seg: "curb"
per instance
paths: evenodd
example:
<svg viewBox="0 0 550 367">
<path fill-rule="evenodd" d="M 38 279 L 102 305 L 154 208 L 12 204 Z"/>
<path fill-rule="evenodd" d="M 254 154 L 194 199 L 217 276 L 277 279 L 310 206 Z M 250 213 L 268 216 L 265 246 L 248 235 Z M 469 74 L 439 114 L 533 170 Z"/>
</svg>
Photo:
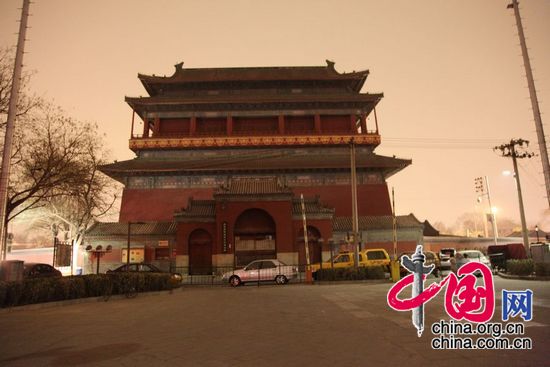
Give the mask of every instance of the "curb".
<svg viewBox="0 0 550 367">
<path fill-rule="evenodd" d="M 550 276 L 527 276 L 511 275 L 500 272 L 498 272 L 497 275 L 505 279 L 523 280 L 534 281 L 550 281 Z"/>
</svg>

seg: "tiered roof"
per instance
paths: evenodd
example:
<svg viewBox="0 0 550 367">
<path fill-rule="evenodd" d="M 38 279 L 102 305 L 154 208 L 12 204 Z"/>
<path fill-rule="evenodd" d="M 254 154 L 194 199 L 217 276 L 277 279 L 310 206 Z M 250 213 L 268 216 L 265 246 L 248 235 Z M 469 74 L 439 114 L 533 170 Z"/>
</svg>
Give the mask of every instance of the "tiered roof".
<svg viewBox="0 0 550 367">
<path fill-rule="evenodd" d="M 335 69 L 334 62 L 326 60 L 327 66 L 274 67 L 246 67 L 224 68 L 184 68 L 182 62 L 175 65 L 175 73 L 170 77 L 140 74 L 137 75 L 149 94 L 153 96 L 160 94 L 170 85 L 182 88 L 192 88 L 200 84 L 213 83 L 224 83 L 228 85 L 235 82 L 262 83 L 273 81 L 282 82 L 305 82 L 309 81 L 326 82 L 344 85 L 353 91 L 359 92 L 367 78 L 369 71 L 365 70 L 348 73 L 338 73 Z"/>
<path fill-rule="evenodd" d="M 141 158 L 112 163 L 101 167 L 102 172 L 121 181 L 129 175 L 174 175 L 207 174 L 250 173 L 286 172 L 345 171 L 349 171 L 350 167 L 349 152 L 343 151 L 339 153 L 333 153 L 325 155 L 291 155 L 280 152 L 269 152 L 248 157 L 217 156 L 213 157 L 206 156 L 189 158 L 184 160 L 168 160 Z M 411 164 L 410 160 L 371 154 L 357 154 L 356 165 L 358 169 L 380 169 L 387 178 Z"/>
<path fill-rule="evenodd" d="M 387 216 L 359 216 L 359 230 L 391 230 L 393 227 L 393 217 L 389 215 Z M 406 228 L 423 229 L 424 225 L 412 214 L 406 215 L 396 216 L 397 222 L 397 228 L 400 229 Z M 352 217 L 335 217 L 333 220 L 333 231 L 338 232 L 347 232 L 352 231 Z"/>
<path fill-rule="evenodd" d="M 205 68 L 184 68 L 182 63 L 176 65 L 176 69 L 172 77 L 137 74 L 150 97 L 126 97 L 126 101 L 143 119 L 146 113 L 157 112 L 175 112 L 196 113 L 218 111 L 231 111 L 240 112 L 253 110 L 257 111 L 319 109 L 329 110 L 340 109 L 359 109 L 368 114 L 382 98 L 383 94 L 359 93 L 370 71 L 366 70 L 348 73 L 340 73 L 335 70 L 334 63 L 327 60 L 327 66 L 271 67 Z"/>
</svg>

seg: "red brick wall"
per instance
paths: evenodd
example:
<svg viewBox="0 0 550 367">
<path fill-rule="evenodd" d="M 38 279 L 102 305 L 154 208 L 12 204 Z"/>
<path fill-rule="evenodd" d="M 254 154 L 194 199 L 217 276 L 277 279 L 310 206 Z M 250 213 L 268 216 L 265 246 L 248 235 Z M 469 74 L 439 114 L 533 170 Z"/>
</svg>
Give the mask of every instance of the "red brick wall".
<svg viewBox="0 0 550 367">
<path fill-rule="evenodd" d="M 378 248 L 382 248 L 386 250 L 391 257 L 393 253 L 393 242 L 377 242 L 373 243 L 368 243 L 363 247 L 369 249 Z M 408 251 L 414 251 L 417 245 L 416 241 L 397 241 L 397 253 L 398 255 L 403 252 Z"/>
<path fill-rule="evenodd" d="M 132 221 L 172 221 L 174 212 L 187 206 L 189 198 L 200 199 L 212 199 L 213 189 L 206 188 L 204 189 L 124 189 L 122 199 L 119 221 L 123 222 Z M 312 197 L 319 194 L 321 202 L 329 207 L 335 208 L 335 216 L 351 216 L 351 187 L 343 185 L 332 185 L 330 186 L 308 187 L 297 187 L 293 189 L 297 198 L 302 192 L 305 197 Z M 378 184 L 376 185 L 358 185 L 358 209 L 359 215 L 391 215 L 391 208 L 387 184 Z"/>
<path fill-rule="evenodd" d="M 189 198 L 200 199 L 212 199 L 213 189 L 124 189 L 121 203 L 121 207 L 119 219 L 120 222 L 135 221 L 173 221 L 174 211 L 187 207 Z"/>
</svg>

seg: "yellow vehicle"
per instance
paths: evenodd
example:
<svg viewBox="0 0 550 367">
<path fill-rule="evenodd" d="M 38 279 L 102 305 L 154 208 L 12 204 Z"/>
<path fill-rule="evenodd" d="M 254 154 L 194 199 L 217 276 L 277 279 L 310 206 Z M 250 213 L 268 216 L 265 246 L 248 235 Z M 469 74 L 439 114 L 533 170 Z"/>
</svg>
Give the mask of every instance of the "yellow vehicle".
<svg viewBox="0 0 550 367">
<path fill-rule="evenodd" d="M 390 260 L 389 256 L 385 249 L 366 249 L 359 252 L 359 266 L 383 266 L 389 268 Z M 312 272 L 315 272 L 321 268 L 328 269 L 332 267 L 337 268 L 345 268 L 354 266 L 354 252 L 342 252 L 334 256 L 331 265 L 331 261 L 324 262 L 321 264 L 317 263 L 311 265 Z"/>
</svg>

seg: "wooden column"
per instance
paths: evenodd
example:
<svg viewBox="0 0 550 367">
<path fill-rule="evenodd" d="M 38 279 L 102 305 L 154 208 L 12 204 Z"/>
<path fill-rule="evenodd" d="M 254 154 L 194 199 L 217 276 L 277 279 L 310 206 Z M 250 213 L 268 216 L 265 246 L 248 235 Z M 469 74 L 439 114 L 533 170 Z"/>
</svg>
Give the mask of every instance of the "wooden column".
<svg viewBox="0 0 550 367">
<path fill-rule="evenodd" d="M 191 136 L 195 135 L 196 131 L 196 117 L 194 116 L 192 116 L 190 120 L 190 134 Z"/>
<path fill-rule="evenodd" d="M 366 114 L 365 114 L 364 110 L 361 114 L 360 118 L 360 122 L 362 134 L 367 134 Z"/>
<path fill-rule="evenodd" d="M 278 117 L 278 131 L 281 135 L 285 134 L 285 116 L 281 114 Z"/>
<path fill-rule="evenodd" d="M 149 119 L 145 116 L 144 120 L 143 121 L 143 128 L 142 137 L 144 138 L 148 138 L 149 136 Z"/>
<path fill-rule="evenodd" d="M 131 129 L 131 133 L 130 138 L 133 138 L 134 137 L 133 132 L 134 134 L 134 126 L 135 114 L 135 110 L 132 110 L 132 118 Z"/>
<path fill-rule="evenodd" d="M 161 118 L 157 117 L 154 119 L 154 123 L 153 134 L 154 136 L 158 136 L 160 132 L 160 119 Z"/>
<path fill-rule="evenodd" d="M 228 136 L 232 135 L 233 131 L 233 119 L 231 115 L 228 115 L 227 117 L 226 124 L 226 128 L 227 134 Z"/>
<path fill-rule="evenodd" d="M 318 134 L 322 133 L 321 132 L 321 118 L 319 114 L 315 114 L 314 118 L 315 124 L 315 132 Z"/>
<path fill-rule="evenodd" d="M 377 119 L 376 108 L 373 109 L 375 119 L 376 133 L 377 134 L 379 134 L 378 120 Z"/>
<path fill-rule="evenodd" d="M 356 115 L 352 114 L 351 116 L 350 114 L 350 127 L 352 132 L 355 133 L 356 133 L 357 130 L 356 125 Z"/>
</svg>

